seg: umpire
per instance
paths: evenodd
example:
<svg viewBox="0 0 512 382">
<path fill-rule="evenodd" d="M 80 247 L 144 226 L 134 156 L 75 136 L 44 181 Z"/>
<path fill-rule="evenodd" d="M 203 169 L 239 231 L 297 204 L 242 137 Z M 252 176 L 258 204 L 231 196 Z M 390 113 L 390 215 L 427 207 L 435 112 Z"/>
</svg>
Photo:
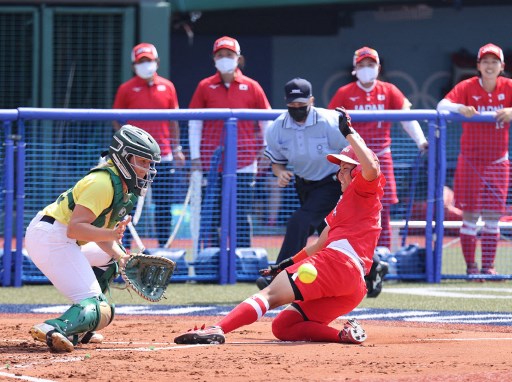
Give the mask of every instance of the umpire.
<svg viewBox="0 0 512 382">
<path fill-rule="evenodd" d="M 311 83 L 304 79 L 294 78 L 285 85 L 285 98 L 288 111 L 277 118 L 268 128 L 266 132 L 267 147 L 264 154 L 272 162 L 272 172 L 277 178 L 277 186 L 286 188 L 295 173 L 295 187 L 301 205 L 292 215 L 288 221 L 285 236 L 276 263 L 288 258 L 299 252 L 306 244 L 309 236 L 317 231 L 319 235 L 326 225 L 324 219 L 333 210 L 341 195 L 341 187 L 336 178 L 337 166 L 325 160 L 327 154 L 338 154 L 348 143 L 338 129 L 338 113 L 331 110 L 315 107 Z M 269 279 L 259 278 L 256 283 L 261 290 L 269 283 Z M 286 167 L 293 167 L 293 172 Z"/>
</svg>

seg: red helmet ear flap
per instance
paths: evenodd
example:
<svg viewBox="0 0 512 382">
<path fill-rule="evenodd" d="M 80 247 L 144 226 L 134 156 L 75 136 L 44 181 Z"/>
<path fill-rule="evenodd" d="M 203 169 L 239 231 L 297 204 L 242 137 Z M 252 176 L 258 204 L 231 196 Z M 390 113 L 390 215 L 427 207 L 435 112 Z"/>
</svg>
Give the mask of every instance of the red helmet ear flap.
<svg viewBox="0 0 512 382">
<path fill-rule="evenodd" d="M 354 167 L 351 171 L 351 173 L 350 173 L 352 178 L 353 178 L 362 171 L 362 166 L 360 165 L 358 165 Z"/>
</svg>

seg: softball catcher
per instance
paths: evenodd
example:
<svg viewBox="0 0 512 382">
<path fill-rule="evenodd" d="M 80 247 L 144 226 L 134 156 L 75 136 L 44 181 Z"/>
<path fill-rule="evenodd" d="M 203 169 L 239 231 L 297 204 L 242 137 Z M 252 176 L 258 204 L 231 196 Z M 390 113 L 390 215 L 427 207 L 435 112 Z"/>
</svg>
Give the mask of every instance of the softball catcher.
<svg viewBox="0 0 512 382">
<path fill-rule="evenodd" d="M 26 248 L 32 260 L 58 290 L 72 302 L 72 306 L 58 318 L 50 319 L 31 328 L 30 333 L 35 340 L 46 342 L 50 350 L 57 352 L 71 352 L 78 343 L 101 342 L 104 336 L 95 332 L 110 324 L 114 317 L 114 304 L 109 302 L 104 294 L 120 268 L 124 268 L 130 257 L 120 243 L 127 225 L 132 219 L 128 215 L 134 206 L 137 196 L 143 196 L 156 175 L 155 165 L 161 158 L 159 146 L 150 134 L 135 126 L 124 125 L 113 137 L 109 150 L 109 158 L 107 162 L 93 169 L 71 188 L 60 195 L 55 202 L 47 206 L 32 219 L 25 236 Z"/>
</svg>

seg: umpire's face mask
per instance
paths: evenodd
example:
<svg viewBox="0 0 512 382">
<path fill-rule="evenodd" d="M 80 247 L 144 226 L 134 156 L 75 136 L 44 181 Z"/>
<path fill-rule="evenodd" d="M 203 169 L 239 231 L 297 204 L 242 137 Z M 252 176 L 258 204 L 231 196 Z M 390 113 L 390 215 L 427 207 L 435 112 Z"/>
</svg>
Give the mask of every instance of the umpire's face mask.
<svg viewBox="0 0 512 382">
<path fill-rule="evenodd" d="M 296 107 L 292 107 L 288 106 L 288 113 L 290 114 L 291 118 L 295 120 L 297 122 L 304 122 L 306 119 L 308 115 L 310 109 L 310 105 L 304 105 L 306 106 Z"/>
</svg>

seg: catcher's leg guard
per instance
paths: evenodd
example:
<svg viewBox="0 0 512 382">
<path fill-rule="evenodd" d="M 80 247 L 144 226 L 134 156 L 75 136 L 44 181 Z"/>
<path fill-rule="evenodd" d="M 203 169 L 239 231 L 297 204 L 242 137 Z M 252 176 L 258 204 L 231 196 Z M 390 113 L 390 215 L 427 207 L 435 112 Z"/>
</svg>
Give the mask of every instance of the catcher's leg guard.
<svg viewBox="0 0 512 382">
<path fill-rule="evenodd" d="M 72 305 L 61 317 L 45 321 L 45 323 L 54 327 L 55 329 L 47 333 L 47 344 L 53 333 L 57 332 L 67 337 L 97 329 L 101 329 L 110 324 L 114 317 L 114 307 L 109 305 L 105 296 L 102 293 L 100 296 L 83 299 L 80 303 Z"/>
</svg>

